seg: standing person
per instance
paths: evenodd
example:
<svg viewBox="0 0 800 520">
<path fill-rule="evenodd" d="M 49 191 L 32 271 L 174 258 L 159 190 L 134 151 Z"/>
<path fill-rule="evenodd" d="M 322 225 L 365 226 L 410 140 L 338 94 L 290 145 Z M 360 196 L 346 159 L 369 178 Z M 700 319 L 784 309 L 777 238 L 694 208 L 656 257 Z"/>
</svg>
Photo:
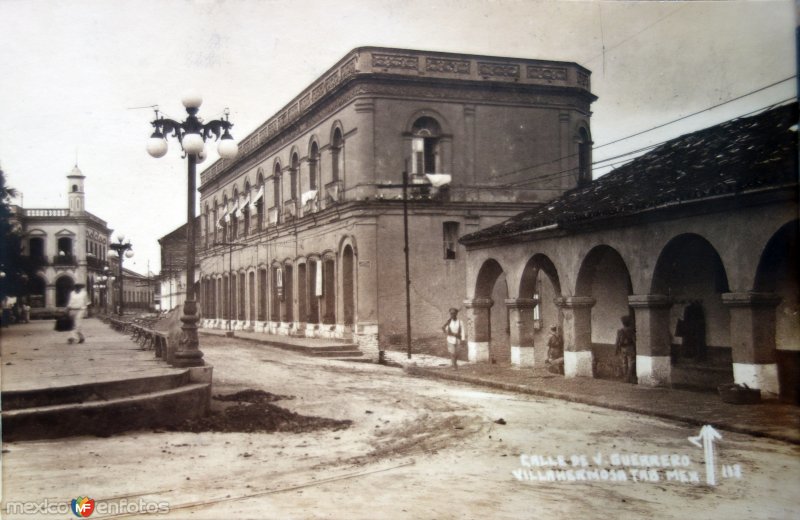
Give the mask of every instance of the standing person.
<svg viewBox="0 0 800 520">
<path fill-rule="evenodd" d="M 635 359 L 636 357 L 636 341 L 635 330 L 631 316 L 627 315 L 620 317 L 623 327 L 617 331 L 616 346 L 616 355 L 620 357 L 622 372 L 625 381 L 631 383 L 636 383 Z"/>
<path fill-rule="evenodd" d="M 463 324 L 459 318 L 458 320 L 458 309 L 454 308 L 449 309 L 450 317 L 444 325 L 442 329 L 446 336 L 448 351 L 450 352 L 452 361 L 452 368 L 457 370 L 457 360 L 459 347 L 466 338 Z"/>
<path fill-rule="evenodd" d="M 22 319 L 24 323 L 30 323 L 30 312 L 31 308 L 27 300 L 25 300 L 22 305 Z"/>
<path fill-rule="evenodd" d="M 564 374 L 563 337 L 559 331 L 558 326 L 552 326 L 550 329 L 551 335 L 548 341 L 548 351 L 545 363 L 550 372 L 555 373 Z"/>
<path fill-rule="evenodd" d="M 88 306 L 88 297 L 83 284 L 76 284 L 73 291 L 70 296 L 67 306 L 67 310 L 72 321 L 72 329 L 67 343 L 73 344 L 77 338 L 78 343 L 83 343 L 85 338 L 82 332 L 82 321 Z"/>
</svg>

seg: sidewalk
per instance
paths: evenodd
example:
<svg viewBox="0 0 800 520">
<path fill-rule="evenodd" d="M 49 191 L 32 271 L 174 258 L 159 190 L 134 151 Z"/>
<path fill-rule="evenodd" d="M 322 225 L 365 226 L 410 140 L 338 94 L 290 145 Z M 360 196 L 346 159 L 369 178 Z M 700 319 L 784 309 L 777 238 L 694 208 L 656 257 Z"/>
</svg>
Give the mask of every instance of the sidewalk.
<svg viewBox="0 0 800 520">
<path fill-rule="evenodd" d="M 655 388 L 591 378 L 568 378 L 550 373 L 543 368 L 521 369 L 508 366 L 483 364 L 459 365 L 459 369 L 423 367 L 407 363 L 404 368 L 410 375 L 457 381 L 489 387 L 652 416 L 701 426 L 709 424 L 719 429 L 774 439 L 800 445 L 800 407 L 771 401 L 766 401 L 756 405 L 736 405 L 724 403 L 717 394 L 662 388 Z"/>
<path fill-rule="evenodd" d="M 27 324 L 17 324 L 0 330 L 0 344 L 2 387 L 3 392 L 54 388 L 180 373 L 181 369 L 173 369 L 155 357 L 153 351 L 144 351 L 128 336 L 118 333 L 96 318 L 90 318 L 83 321 L 86 343 L 67 344 L 68 332 L 55 332 L 53 320 L 34 320 Z"/>
</svg>

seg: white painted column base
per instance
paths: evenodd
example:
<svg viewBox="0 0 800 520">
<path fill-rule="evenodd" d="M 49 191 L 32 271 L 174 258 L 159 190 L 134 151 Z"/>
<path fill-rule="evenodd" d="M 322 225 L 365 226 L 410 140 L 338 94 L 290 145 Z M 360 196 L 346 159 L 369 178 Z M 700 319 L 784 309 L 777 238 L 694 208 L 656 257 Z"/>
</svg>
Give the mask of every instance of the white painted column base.
<svg viewBox="0 0 800 520">
<path fill-rule="evenodd" d="M 668 356 L 650 356 L 636 355 L 636 373 L 638 384 L 648 386 L 669 386 L 671 383 L 671 358 Z"/>
<path fill-rule="evenodd" d="M 564 351 L 564 373 L 565 377 L 593 377 L 592 360 L 592 351 Z"/>
<path fill-rule="evenodd" d="M 476 342 L 468 341 L 468 360 L 472 362 L 489 362 L 489 342 Z"/>
<path fill-rule="evenodd" d="M 773 398 L 778 395 L 779 391 L 778 373 L 776 364 L 755 364 L 733 363 L 734 382 L 738 384 L 746 384 L 748 387 L 760 389 L 763 397 L 768 398 Z"/>
<path fill-rule="evenodd" d="M 511 364 L 522 367 L 534 367 L 534 348 L 532 347 L 511 346 Z"/>
</svg>

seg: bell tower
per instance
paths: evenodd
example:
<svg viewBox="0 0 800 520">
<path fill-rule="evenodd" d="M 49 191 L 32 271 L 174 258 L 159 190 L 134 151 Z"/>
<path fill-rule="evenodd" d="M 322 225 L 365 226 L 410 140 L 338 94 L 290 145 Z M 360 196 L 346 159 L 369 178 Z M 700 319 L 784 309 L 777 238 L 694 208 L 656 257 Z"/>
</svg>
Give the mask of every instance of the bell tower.
<svg viewBox="0 0 800 520">
<path fill-rule="evenodd" d="M 73 169 L 67 177 L 68 181 L 68 195 L 69 209 L 71 213 L 79 213 L 85 211 L 85 200 L 84 183 L 85 177 L 76 164 Z"/>
</svg>

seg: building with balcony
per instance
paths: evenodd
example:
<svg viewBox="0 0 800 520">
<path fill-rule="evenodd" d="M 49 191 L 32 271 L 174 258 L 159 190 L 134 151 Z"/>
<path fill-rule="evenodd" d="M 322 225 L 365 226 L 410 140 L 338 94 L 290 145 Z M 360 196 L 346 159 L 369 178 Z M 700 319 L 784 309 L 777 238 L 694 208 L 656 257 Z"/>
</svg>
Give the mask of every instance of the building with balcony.
<svg viewBox="0 0 800 520">
<path fill-rule="evenodd" d="M 394 343 L 403 345 L 406 333 L 405 294 L 403 171 L 409 174 L 407 197 L 409 241 L 412 336 L 416 339 L 439 337 L 450 307 L 460 307 L 466 296 L 466 254 L 457 237 L 500 222 L 524 210 L 539 207 L 568 190 L 591 181 L 590 105 L 596 98 L 590 93 L 590 72 L 576 63 L 367 47 L 352 50 L 277 113 L 241 141 L 238 158 L 218 161 L 201 173 L 200 295 L 204 327 L 225 327 L 231 320 L 234 328 L 300 336 L 352 338 L 369 354 Z"/>
<path fill-rule="evenodd" d="M 106 266 L 109 238 L 112 232 L 105 221 L 86 210 L 84 185 L 85 177 L 76 165 L 67 176 L 67 190 L 68 208 L 48 209 L 25 208 L 12 206 L 13 219 L 21 234 L 23 259 L 27 266 L 26 290 L 34 315 L 42 310 L 53 310 L 66 305 L 70 292 L 76 283 L 85 284 L 95 306 L 100 305 L 102 296 L 96 288 L 96 283 L 103 274 Z"/>
</svg>

